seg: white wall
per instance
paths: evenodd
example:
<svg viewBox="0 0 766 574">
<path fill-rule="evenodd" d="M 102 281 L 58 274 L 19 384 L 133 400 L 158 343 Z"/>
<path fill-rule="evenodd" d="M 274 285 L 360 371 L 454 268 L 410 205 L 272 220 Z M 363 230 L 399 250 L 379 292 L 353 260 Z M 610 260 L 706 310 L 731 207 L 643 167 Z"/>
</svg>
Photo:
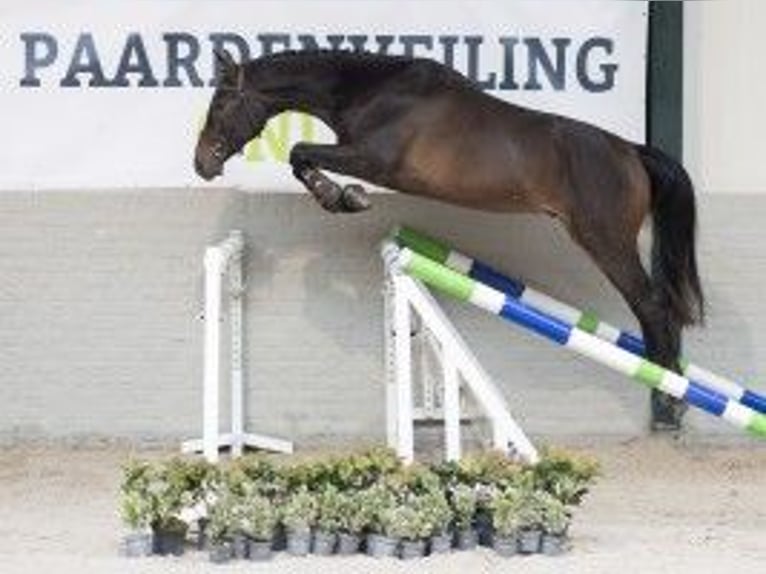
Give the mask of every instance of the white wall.
<svg viewBox="0 0 766 574">
<path fill-rule="evenodd" d="M 766 78 L 763 73 L 763 31 L 766 24 L 766 3 L 762 0 L 723 0 L 719 1 L 685 3 L 684 90 L 685 127 L 684 132 L 685 160 L 699 189 L 705 192 L 726 193 L 766 193 L 766 156 L 764 152 L 766 133 Z"/>
</svg>

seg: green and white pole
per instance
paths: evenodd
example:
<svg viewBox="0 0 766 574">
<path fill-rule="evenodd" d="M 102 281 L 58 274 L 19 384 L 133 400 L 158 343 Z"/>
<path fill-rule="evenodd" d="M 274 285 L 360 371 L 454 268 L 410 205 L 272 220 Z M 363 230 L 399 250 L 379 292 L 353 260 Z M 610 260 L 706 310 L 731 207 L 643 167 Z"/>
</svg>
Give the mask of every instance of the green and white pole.
<svg viewBox="0 0 766 574">
<path fill-rule="evenodd" d="M 392 263 L 395 267 L 441 292 L 464 302 L 470 303 L 505 319 L 626 375 L 637 381 L 671 395 L 720 418 L 755 435 L 766 436 L 766 416 L 751 409 L 719 393 L 625 350 L 594 335 L 535 309 L 497 289 L 488 286 L 453 270 L 408 248 L 402 248 Z"/>
<path fill-rule="evenodd" d="M 407 227 L 400 227 L 394 230 L 394 239 L 401 246 L 407 247 L 451 269 L 501 291 L 507 295 L 560 321 L 596 336 L 636 355 L 645 356 L 645 348 L 642 339 L 634 334 L 619 329 L 601 320 L 594 313 L 583 311 L 536 290 L 515 279 L 503 274 L 484 263 L 458 252 L 445 243 Z M 681 364 L 685 376 L 737 401 L 754 410 L 766 414 L 766 396 L 746 388 L 729 379 L 682 359 Z"/>
</svg>

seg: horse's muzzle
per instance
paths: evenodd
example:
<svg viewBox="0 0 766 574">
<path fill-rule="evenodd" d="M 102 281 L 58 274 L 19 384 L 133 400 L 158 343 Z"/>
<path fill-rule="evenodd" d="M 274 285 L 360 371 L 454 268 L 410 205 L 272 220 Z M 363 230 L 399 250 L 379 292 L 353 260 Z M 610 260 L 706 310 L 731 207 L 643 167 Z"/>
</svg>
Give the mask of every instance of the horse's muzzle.
<svg viewBox="0 0 766 574">
<path fill-rule="evenodd" d="M 198 175 L 205 180 L 209 181 L 222 174 L 223 170 L 223 165 L 215 156 L 215 155 L 202 149 L 198 148 L 195 154 L 194 165 L 195 170 Z"/>
</svg>

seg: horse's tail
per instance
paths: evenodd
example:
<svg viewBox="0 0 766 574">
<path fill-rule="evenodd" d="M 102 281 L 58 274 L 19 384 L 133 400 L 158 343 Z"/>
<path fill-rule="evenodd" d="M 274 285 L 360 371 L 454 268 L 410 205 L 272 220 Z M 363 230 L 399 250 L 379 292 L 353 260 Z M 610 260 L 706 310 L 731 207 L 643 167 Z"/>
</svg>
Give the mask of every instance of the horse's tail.
<svg viewBox="0 0 766 574">
<path fill-rule="evenodd" d="M 653 221 L 653 241 L 651 258 L 652 282 L 668 305 L 673 318 L 683 326 L 704 320 L 704 298 L 698 273 L 695 250 L 696 220 L 696 209 L 693 185 L 688 174 L 681 164 L 660 150 L 647 146 L 637 146 L 638 152 L 651 181 L 651 206 Z"/>
</svg>

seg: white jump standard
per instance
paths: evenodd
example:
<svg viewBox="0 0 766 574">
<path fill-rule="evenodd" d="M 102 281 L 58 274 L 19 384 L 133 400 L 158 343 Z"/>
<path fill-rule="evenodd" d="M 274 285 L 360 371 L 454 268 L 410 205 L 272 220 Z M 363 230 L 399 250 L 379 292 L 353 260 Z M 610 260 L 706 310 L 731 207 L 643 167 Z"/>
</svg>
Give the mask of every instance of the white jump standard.
<svg viewBox="0 0 766 574">
<path fill-rule="evenodd" d="M 493 448 L 530 463 L 538 462 L 539 456 L 534 446 L 513 418 L 504 398 L 431 295 L 420 282 L 400 272 L 395 264 L 400 251 L 393 242 L 385 242 L 382 249 L 387 271 L 386 284 L 386 311 L 385 336 L 387 351 L 387 402 L 386 406 L 388 443 L 406 463 L 414 461 L 414 422 L 416 418 L 413 403 L 411 332 L 413 315 L 417 315 L 439 343 L 443 377 L 443 409 L 445 437 L 446 460 L 457 460 L 461 457 L 460 414 L 460 386 L 461 378 L 491 423 Z"/>
<path fill-rule="evenodd" d="M 202 452 L 208 462 L 218 462 L 219 449 L 229 447 L 233 457 L 241 456 L 244 447 L 249 447 L 292 454 L 293 444 L 288 441 L 263 435 L 245 432 L 244 414 L 243 355 L 243 296 L 242 263 L 244 244 L 242 232 L 232 231 L 227 239 L 216 245 L 207 248 L 204 257 L 205 281 L 203 411 L 203 438 L 186 441 L 182 444 L 182 453 Z M 231 397 L 230 432 L 221 434 L 219 426 L 220 406 L 222 295 L 224 275 L 228 275 L 230 337 Z"/>
</svg>

